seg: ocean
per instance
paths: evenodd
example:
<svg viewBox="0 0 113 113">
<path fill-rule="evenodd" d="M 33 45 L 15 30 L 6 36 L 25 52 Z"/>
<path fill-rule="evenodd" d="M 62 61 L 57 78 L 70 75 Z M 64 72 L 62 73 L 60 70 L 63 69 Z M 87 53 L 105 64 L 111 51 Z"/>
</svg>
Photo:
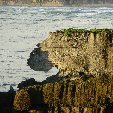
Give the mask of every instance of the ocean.
<svg viewBox="0 0 113 113">
<path fill-rule="evenodd" d="M 23 7 L 17 6 L 0 6 L 0 92 L 5 92 L 9 90 L 11 84 L 16 91 L 18 83 L 27 79 L 31 78 L 35 78 L 36 81 L 40 81 L 44 80 L 49 76 L 56 74 L 58 71 L 57 69 L 53 67 L 48 73 L 31 70 L 29 66 L 27 66 L 27 59 L 29 58 L 30 54 L 35 47 L 36 49 L 36 45 L 41 42 L 48 37 L 49 32 L 71 27 L 78 28 L 83 28 L 87 29 L 96 28 L 113 28 L 113 8 L 103 7 L 94 8 L 86 7 L 33 7 L 21 6 Z"/>
</svg>

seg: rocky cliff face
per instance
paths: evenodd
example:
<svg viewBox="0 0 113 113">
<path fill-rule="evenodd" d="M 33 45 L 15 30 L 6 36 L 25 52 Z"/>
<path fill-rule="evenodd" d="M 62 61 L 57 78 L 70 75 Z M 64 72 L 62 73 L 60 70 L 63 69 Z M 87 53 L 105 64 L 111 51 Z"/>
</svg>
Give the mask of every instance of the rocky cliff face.
<svg viewBox="0 0 113 113">
<path fill-rule="evenodd" d="M 86 75 L 90 77 L 90 76 L 95 77 L 106 75 L 113 75 L 113 30 L 108 29 L 102 30 L 101 29 L 83 30 L 77 29 L 79 30 L 73 29 L 66 29 L 68 30 L 54 32 L 49 34 L 49 37 L 40 44 L 40 50 L 43 52 L 47 52 L 47 56 L 48 62 L 51 62 L 53 66 L 56 66 L 59 70 L 59 76 L 62 77 L 68 77 L 72 79 L 74 79 L 77 77 L 82 77 Z M 34 59 L 38 59 L 40 58 L 36 58 Z M 30 61 L 32 62 L 32 60 L 29 60 Z M 47 69 L 46 67 L 45 70 Z M 31 58 L 32 59 L 32 55 Z"/>
<path fill-rule="evenodd" d="M 15 96 L 14 103 L 14 107 L 15 111 L 19 112 L 23 112 L 36 113 L 36 112 L 43 113 L 113 113 L 113 29 L 95 29 L 89 30 L 79 29 L 75 29 L 69 28 L 71 29 L 67 29 L 55 32 L 50 33 L 49 37 L 41 43 L 37 45 L 39 47 L 31 53 L 30 59 L 28 59 L 28 63 L 33 69 L 40 70 L 46 70 L 46 71 L 50 69 L 50 67 L 55 66 L 59 69 L 59 73 L 55 77 L 49 78 L 45 81 L 38 85 L 30 86 L 17 91 Z M 35 60 L 37 63 L 39 66 L 35 65 Z"/>
<path fill-rule="evenodd" d="M 14 108 L 16 111 L 29 112 L 27 111 L 34 113 L 38 112 L 43 113 L 112 113 L 113 111 L 113 86 L 113 82 L 112 83 L 109 78 L 107 82 L 101 80 L 103 79 L 89 79 L 89 80 L 84 82 L 79 80 L 80 81 L 66 81 L 62 82 L 48 83 L 40 85 L 37 85 L 25 88 L 16 92 L 16 95 L 14 101 Z M 111 78 L 112 81 L 113 81 L 113 78 Z"/>
</svg>

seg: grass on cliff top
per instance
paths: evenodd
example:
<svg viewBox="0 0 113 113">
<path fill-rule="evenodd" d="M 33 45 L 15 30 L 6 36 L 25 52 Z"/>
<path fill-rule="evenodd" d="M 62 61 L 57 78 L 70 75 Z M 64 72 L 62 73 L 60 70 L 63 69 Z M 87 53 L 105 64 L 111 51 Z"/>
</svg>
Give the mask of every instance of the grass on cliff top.
<svg viewBox="0 0 113 113">
<path fill-rule="evenodd" d="M 80 29 L 71 28 L 67 29 L 64 29 L 56 32 L 60 32 L 64 33 L 65 36 L 72 36 L 73 33 L 104 33 L 102 32 L 109 33 L 113 33 L 113 29 L 95 29 L 97 28 L 88 30 L 86 29 Z"/>
</svg>

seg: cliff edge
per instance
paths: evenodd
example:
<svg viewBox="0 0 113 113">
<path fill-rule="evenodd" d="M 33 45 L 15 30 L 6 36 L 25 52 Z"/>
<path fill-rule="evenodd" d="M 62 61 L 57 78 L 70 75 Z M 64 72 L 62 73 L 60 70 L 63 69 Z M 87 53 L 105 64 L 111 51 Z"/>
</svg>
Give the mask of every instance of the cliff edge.
<svg viewBox="0 0 113 113">
<path fill-rule="evenodd" d="M 57 67 L 59 69 L 59 73 L 58 76 L 61 77 L 65 77 L 73 80 L 79 77 L 83 77 L 87 75 L 87 77 L 97 77 L 105 75 L 109 75 L 112 76 L 113 74 L 113 30 L 111 29 L 93 29 L 89 30 L 81 29 L 77 29 L 69 28 L 71 29 L 66 29 L 59 31 L 50 33 L 48 38 L 42 42 L 43 43 L 38 44 L 38 48 L 33 55 L 32 54 L 29 60 L 28 58 L 28 66 L 29 64 L 31 68 L 37 68 L 37 70 L 41 70 L 42 67 L 42 71 L 44 70 L 48 71 L 53 66 Z M 40 68 L 38 68 L 38 66 L 32 65 L 33 61 L 34 60 L 31 59 L 35 59 L 34 62 L 40 66 Z M 46 53 L 45 57 L 44 55 L 40 56 L 39 53 L 39 49 L 41 54 Z M 35 54 L 39 54 L 37 58 Z M 42 61 L 40 62 L 39 58 L 40 59 L 41 57 Z M 43 62 L 44 65 L 40 64 Z M 44 60 L 46 59 L 47 61 Z M 37 63 L 35 62 L 38 61 Z M 43 67 L 46 66 L 45 68 Z"/>
<path fill-rule="evenodd" d="M 18 113 L 24 112 L 29 113 L 38 113 L 36 112 L 43 113 L 113 113 L 113 29 L 93 29 L 89 30 L 81 29 L 75 29 L 71 28 L 69 29 L 65 29 L 60 31 L 52 32 L 50 33 L 48 38 L 41 43 L 37 45 L 38 48 L 33 50 L 30 55 L 30 57 L 28 60 L 28 65 L 33 69 L 39 71 L 47 71 L 53 67 L 51 66 L 56 66 L 59 70 L 58 74 L 54 76 L 47 78 L 46 80 L 39 84 L 32 86 L 25 87 L 17 91 L 15 96 L 13 106 L 14 104 L 14 111 Z"/>
</svg>

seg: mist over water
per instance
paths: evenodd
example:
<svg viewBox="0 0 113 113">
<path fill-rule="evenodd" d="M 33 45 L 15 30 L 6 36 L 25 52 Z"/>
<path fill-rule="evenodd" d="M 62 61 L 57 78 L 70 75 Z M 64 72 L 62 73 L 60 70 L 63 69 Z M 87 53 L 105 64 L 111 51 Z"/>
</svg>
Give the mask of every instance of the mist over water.
<svg viewBox="0 0 113 113">
<path fill-rule="evenodd" d="M 107 7 L 99 8 L 90 8 L 85 7 L 85 8 L 81 7 L 77 8 L 71 7 L 24 7 L 15 6 L 17 7 L 11 6 L 0 6 L 0 91 L 7 91 L 9 90 L 9 86 L 12 85 L 16 90 L 17 84 L 26 79 L 30 78 L 34 78 L 38 81 L 42 81 L 42 80 L 46 79 L 47 76 L 55 74 L 57 70 L 52 70 L 48 72 L 48 73 L 35 71 L 31 69 L 30 68 L 27 64 L 27 60 L 29 57 L 30 53 L 36 46 L 36 44 L 42 41 L 46 38 L 47 38 L 49 32 L 57 30 L 71 27 L 80 28 L 84 28 L 88 29 L 93 28 L 113 28 L 113 8 L 105 8 Z"/>
</svg>

